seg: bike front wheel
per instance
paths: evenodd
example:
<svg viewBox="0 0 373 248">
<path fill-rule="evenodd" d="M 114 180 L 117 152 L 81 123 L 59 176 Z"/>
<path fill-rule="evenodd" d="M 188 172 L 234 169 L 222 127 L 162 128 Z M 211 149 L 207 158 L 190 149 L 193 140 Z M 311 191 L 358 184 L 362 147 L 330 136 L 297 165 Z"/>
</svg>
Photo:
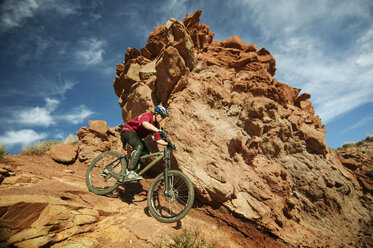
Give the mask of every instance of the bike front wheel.
<svg viewBox="0 0 373 248">
<path fill-rule="evenodd" d="M 126 163 L 124 159 L 122 154 L 114 151 L 107 151 L 97 156 L 90 164 L 87 170 L 86 175 L 86 184 L 89 190 L 94 193 L 98 195 L 104 195 L 108 194 L 112 192 L 119 187 L 118 180 L 112 177 L 108 172 L 113 172 L 119 175 L 124 174 L 126 169 Z"/>
<path fill-rule="evenodd" d="M 190 210 L 194 202 L 195 194 L 192 182 L 185 174 L 179 171 L 175 170 L 169 170 L 168 173 L 168 180 L 169 188 L 167 191 L 165 182 L 164 173 L 159 174 L 153 181 L 149 189 L 148 194 L 147 201 L 150 212 L 154 218 L 161 222 L 170 223 L 175 222 L 179 220 L 185 216 Z"/>
</svg>

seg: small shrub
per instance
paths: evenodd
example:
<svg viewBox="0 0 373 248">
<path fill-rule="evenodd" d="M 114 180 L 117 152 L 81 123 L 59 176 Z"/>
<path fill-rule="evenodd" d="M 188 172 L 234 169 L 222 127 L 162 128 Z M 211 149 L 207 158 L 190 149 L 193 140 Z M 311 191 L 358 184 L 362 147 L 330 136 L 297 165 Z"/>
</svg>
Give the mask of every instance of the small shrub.
<svg viewBox="0 0 373 248">
<path fill-rule="evenodd" d="M 342 145 L 343 148 L 355 147 L 356 146 L 356 142 L 347 142 Z"/>
<path fill-rule="evenodd" d="M 366 142 L 373 142 L 373 135 L 368 135 L 365 139 Z"/>
<path fill-rule="evenodd" d="M 77 136 L 73 134 L 71 134 L 65 138 L 62 142 L 64 144 L 71 144 L 69 145 L 75 144 L 79 142 L 79 140 Z"/>
<path fill-rule="evenodd" d="M 4 145 L 0 144 L 0 160 L 2 160 L 7 153 L 7 152 Z"/>
<path fill-rule="evenodd" d="M 21 149 L 21 153 L 28 155 L 42 155 L 46 152 L 49 151 L 50 147 L 54 144 L 59 144 L 62 142 L 59 140 L 48 140 L 46 141 L 42 141 L 38 142 L 33 145 L 27 146 L 23 146 Z"/>
<path fill-rule="evenodd" d="M 200 232 L 197 230 L 193 230 L 183 229 L 182 233 L 175 233 L 171 235 L 171 241 L 167 243 L 167 242 L 163 240 L 163 241 L 154 245 L 154 247 L 159 248 L 213 248 L 217 247 L 216 244 L 207 244 L 207 243 L 204 238 L 200 236 Z"/>
<path fill-rule="evenodd" d="M 358 146 L 363 146 L 367 143 L 366 142 L 365 140 L 362 140 L 358 142 L 355 144 Z"/>
</svg>

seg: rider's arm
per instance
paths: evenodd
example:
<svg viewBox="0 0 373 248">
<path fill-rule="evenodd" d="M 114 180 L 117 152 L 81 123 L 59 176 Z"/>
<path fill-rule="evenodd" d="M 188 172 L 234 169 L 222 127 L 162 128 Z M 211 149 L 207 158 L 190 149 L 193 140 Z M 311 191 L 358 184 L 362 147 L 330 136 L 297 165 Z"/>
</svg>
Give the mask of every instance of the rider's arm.
<svg viewBox="0 0 373 248">
<path fill-rule="evenodd" d="M 143 127 L 151 131 L 155 132 L 159 132 L 161 130 L 155 127 L 155 126 L 148 122 L 144 121 L 143 123 L 142 121 L 142 125 L 145 126 Z M 155 142 L 159 145 L 166 146 L 169 144 L 167 142 L 162 139 L 158 140 Z"/>
<path fill-rule="evenodd" d="M 151 131 L 156 132 L 160 131 L 161 130 L 155 127 L 155 126 L 150 123 L 146 121 L 145 121 L 143 122 L 142 123 L 143 127 Z"/>
<path fill-rule="evenodd" d="M 167 142 L 162 139 L 158 140 L 155 142 L 159 145 L 166 146 L 169 144 Z"/>
</svg>

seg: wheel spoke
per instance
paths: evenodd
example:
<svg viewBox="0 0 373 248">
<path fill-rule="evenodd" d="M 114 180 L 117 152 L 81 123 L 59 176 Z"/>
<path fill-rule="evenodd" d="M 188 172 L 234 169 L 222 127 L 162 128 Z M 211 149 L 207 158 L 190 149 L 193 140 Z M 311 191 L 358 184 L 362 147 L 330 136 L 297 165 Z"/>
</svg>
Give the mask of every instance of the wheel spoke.
<svg viewBox="0 0 373 248">
<path fill-rule="evenodd" d="M 117 174 L 121 174 L 122 169 L 123 170 L 121 161 L 122 155 L 116 152 L 110 151 L 111 152 L 106 152 L 98 156 L 93 160 L 88 169 L 86 176 L 86 180 L 88 188 L 93 192 L 100 195 L 103 195 L 111 192 L 117 188 L 117 180 L 110 175 L 109 176 L 109 172 L 113 172 Z"/>
<path fill-rule="evenodd" d="M 168 179 L 169 185 L 169 189 L 166 189 L 165 179 L 164 181 L 163 175 L 159 178 L 155 180 L 151 187 L 149 191 L 148 198 L 149 196 L 148 202 L 149 208 L 154 217 L 161 221 L 166 222 L 173 222 L 185 216 L 185 215 L 190 209 L 193 203 L 194 199 L 194 192 L 193 187 L 189 179 L 187 179 L 185 175 L 178 171 L 169 171 L 169 175 Z"/>
</svg>

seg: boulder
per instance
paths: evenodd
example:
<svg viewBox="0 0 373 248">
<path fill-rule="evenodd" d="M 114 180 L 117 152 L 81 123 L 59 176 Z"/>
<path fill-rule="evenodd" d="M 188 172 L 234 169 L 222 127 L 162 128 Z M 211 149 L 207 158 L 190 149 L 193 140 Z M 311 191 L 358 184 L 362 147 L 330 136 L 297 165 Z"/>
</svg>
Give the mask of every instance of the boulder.
<svg viewBox="0 0 373 248">
<path fill-rule="evenodd" d="M 72 163 L 76 160 L 77 156 L 77 149 L 75 146 L 67 144 L 53 144 L 50 148 L 50 155 L 55 161 L 65 163 Z"/>
<path fill-rule="evenodd" d="M 109 127 L 105 121 L 101 120 L 94 120 L 96 121 L 89 120 L 89 127 L 90 131 L 94 132 L 99 136 L 103 137 L 103 138 L 107 137 L 107 132 L 109 131 Z"/>
</svg>

